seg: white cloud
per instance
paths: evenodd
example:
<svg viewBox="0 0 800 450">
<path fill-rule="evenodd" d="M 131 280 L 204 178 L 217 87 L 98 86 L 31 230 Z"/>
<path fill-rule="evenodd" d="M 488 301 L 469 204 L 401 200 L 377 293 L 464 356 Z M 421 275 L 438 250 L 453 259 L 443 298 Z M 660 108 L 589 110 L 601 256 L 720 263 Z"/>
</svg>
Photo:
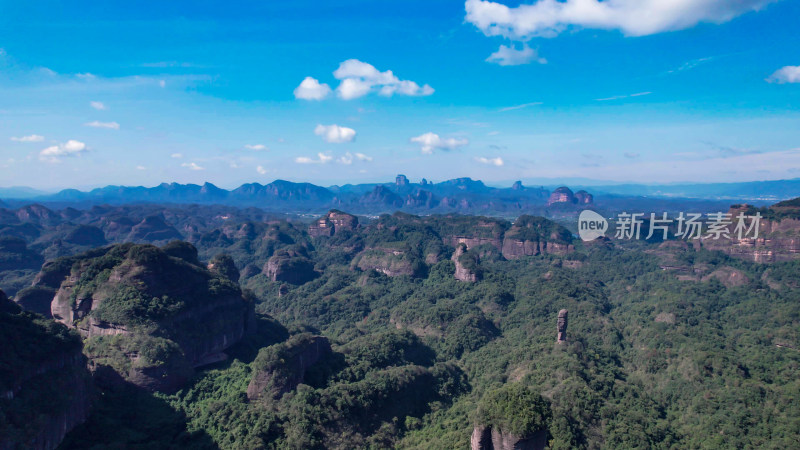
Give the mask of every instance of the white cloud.
<svg viewBox="0 0 800 450">
<path fill-rule="evenodd" d="M 358 98 L 376 90 L 379 95 L 390 97 L 394 95 L 419 96 L 427 96 L 434 93 L 434 89 L 426 84 L 422 86 L 413 81 L 401 80 L 393 74 L 391 70 L 381 72 L 370 64 L 354 59 L 350 59 L 341 63 L 338 69 L 333 73 L 335 78 L 341 81 L 337 89 L 337 93 L 340 98 L 347 100 Z"/>
<path fill-rule="evenodd" d="M 354 153 L 347 152 L 346 154 L 337 159 L 337 162 L 347 165 L 351 165 L 355 161 L 359 161 L 372 162 L 373 158 L 362 153 Z"/>
<path fill-rule="evenodd" d="M 627 95 L 622 95 L 595 99 L 595 101 L 608 101 L 621 99 L 633 97 L 637 97 L 644 96 L 652 94 L 652 92 L 638 92 L 640 93 L 636 93 Z"/>
<path fill-rule="evenodd" d="M 159 80 L 159 85 L 161 88 L 165 88 L 166 86 L 166 81 L 162 79 L 163 80 Z"/>
<path fill-rule="evenodd" d="M 307 157 L 299 157 L 295 158 L 295 162 L 301 164 L 324 164 L 329 162 L 333 160 L 333 156 L 327 155 L 323 153 L 318 153 L 318 159 L 314 159 Z"/>
<path fill-rule="evenodd" d="M 86 126 L 98 128 L 103 128 L 119 130 L 120 126 L 117 122 L 107 122 L 93 121 L 91 122 L 83 124 Z"/>
<path fill-rule="evenodd" d="M 196 171 L 205 170 L 205 168 L 200 166 L 194 162 L 189 162 L 191 163 L 184 163 L 180 166 L 185 167 Z"/>
<path fill-rule="evenodd" d="M 306 77 L 294 91 L 295 98 L 307 100 L 321 100 L 327 97 L 331 93 L 331 89 L 329 85 L 324 83 L 320 83 L 317 79 L 310 77 Z"/>
<path fill-rule="evenodd" d="M 107 108 L 104 104 L 103 102 L 97 101 L 91 101 L 90 104 L 91 107 L 97 110 L 106 110 Z"/>
<path fill-rule="evenodd" d="M 245 149 L 257 151 L 261 151 L 268 150 L 266 146 L 262 144 L 247 144 L 243 146 Z"/>
<path fill-rule="evenodd" d="M 173 158 L 178 159 L 183 158 L 183 154 L 179 153 L 173 153 L 172 155 L 171 153 L 171 158 Z"/>
<path fill-rule="evenodd" d="M 476 157 L 475 160 L 480 163 L 490 165 L 498 166 L 503 166 L 504 162 L 502 158 L 500 157 L 491 158 L 483 157 Z"/>
<path fill-rule="evenodd" d="M 146 167 L 139 165 L 135 167 L 137 168 L 135 169 L 142 171 L 146 170 Z"/>
<path fill-rule="evenodd" d="M 543 103 L 541 102 L 532 102 L 528 103 L 517 105 L 502 108 L 497 111 L 499 112 L 503 112 L 520 109 L 529 107 L 530 106 L 535 106 L 540 105 Z M 492 133 L 499 134 L 498 132 L 494 132 Z M 492 135 L 491 133 L 488 135 Z"/>
<path fill-rule="evenodd" d="M 59 162 L 61 157 L 71 157 L 76 156 L 86 151 L 86 147 L 85 143 L 75 140 L 70 140 L 65 143 L 48 147 L 42 150 L 39 155 L 40 160 L 54 163 Z"/>
<path fill-rule="evenodd" d="M 497 64 L 503 66 L 523 65 L 534 61 L 540 64 L 545 64 L 547 63 L 546 59 L 539 57 L 538 52 L 524 44 L 522 49 L 500 45 L 499 49 L 490 55 L 486 60 L 488 62 Z"/>
<path fill-rule="evenodd" d="M 775 0 L 578 0 L 542 0 L 512 8 L 496 2 L 480 0 L 467 0 L 465 4 L 466 21 L 473 24 L 487 36 L 501 36 L 518 41 L 526 41 L 534 37 L 552 37 L 571 27 L 611 30 L 619 30 L 627 36 L 641 36 L 689 28 L 703 22 L 720 23 L 728 21 L 744 13 L 758 10 Z"/>
<path fill-rule="evenodd" d="M 260 166 L 257 166 L 256 170 L 259 174 L 264 175 L 268 172 L 267 171 L 263 166 L 259 165 Z"/>
<path fill-rule="evenodd" d="M 429 132 L 419 136 L 410 138 L 411 142 L 420 144 L 422 153 L 425 154 L 431 154 L 436 150 L 453 150 L 457 148 L 468 144 L 470 142 L 466 139 L 449 138 L 443 139 L 438 135 L 431 132 Z"/>
<path fill-rule="evenodd" d="M 768 82 L 781 84 L 786 83 L 800 83 L 800 66 L 785 66 L 772 74 L 767 80 Z"/>
<path fill-rule="evenodd" d="M 342 127 L 335 124 L 327 125 L 318 124 L 314 130 L 315 134 L 322 137 L 327 143 L 343 143 L 352 142 L 355 138 L 356 132 L 353 128 Z"/>
<path fill-rule="evenodd" d="M 31 135 L 19 137 L 11 137 L 10 139 L 11 141 L 22 142 L 40 142 L 44 140 L 44 136 L 33 134 Z"/>
</svg>

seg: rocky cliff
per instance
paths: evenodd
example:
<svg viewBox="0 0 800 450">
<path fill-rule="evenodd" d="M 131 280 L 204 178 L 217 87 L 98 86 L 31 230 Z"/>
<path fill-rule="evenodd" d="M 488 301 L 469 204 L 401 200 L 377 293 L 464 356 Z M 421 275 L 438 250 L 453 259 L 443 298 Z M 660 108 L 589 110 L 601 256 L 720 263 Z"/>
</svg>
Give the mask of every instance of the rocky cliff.
<svg viewBox="0 0 800 450">
<path fill-rule="evenodd" d="M 511 383 L 486 393 L 479 403 L 477 414 L 477 422 L 471 437 L 471 450 L 543 450 L 547 444 L 547 426 L 552 416 L 549 404 L 537 393 L 530 388 L 518 383 Z"/>
<path fill-rule="evenodd" d="M 325 357 L 331 354 L 331 347 L 327 338 L 304 333 L 294 336 L 287 341 L 262 349 L 253 363 L 253 374 L 247 390 L 248 399 L 255 400 L 262 398 L 278 398 L 285 393 L 293 390 L 303 381 L 307 371 Z"/>
<path fill-rule="evenodd" d="M 336 210 L 331 210 L 326 215 L 312 223 L 308 228 L 308 232 L 312 237 L 327 236 L 332 236 L 343 231 L 354 231 L 358 226 L 358 217 Z"/>
<path fill-rule="evenodd" d="M 0 449 L 54 449 L 71 429 L 85 421 L 89 413 L 92 392 L 90 375 L 86 367 L 86 358 L 81 352 L 81 342 L 78 336 L 62 325 L 28 312 L 24 312 L 0 291 L 0 340 L 3 344 L 0 353 L 0 435 Z"/>
<path fill-rule="evenodd" d="M 545 450 L 547 443 L 547 430 L 541 430 L 523 438 L 497 428 L 487 427 L 478 424 L 473 430 L 470 442 L 470 450 Z"/>
<path fill-rule="evenodd" d="M 507 259 L 515 259 L 525 256 L 533 256 L 541 254 L 549 254 L 564 255 L 574 250 L 571 233 L 564 227 L 544 218 L 524 215 L 519 217 L 509 231 L 505 233 L 502 246 L 502 255 Z"/>
<path fill-rule="evenodd" d="M 787 261 L 800 258 L 800 203 L 799 199 L 795 199 L 775 204 L 768 208 L 757 209 L 749 205 L 733 205 L 728 212 L 732 222 L 727 228 L 730 238 L 723 237 L 719 239 L 703 239 L 702 244 L 706 249 L 722 251 L 734 257 L 764 263 Z M 758 238 L 753 239 L 753 233 L 747 235 L 743 234 L 740 240 L 736 229 L 738 215 L 742 213 L 749 217 L 759 213 L 763 218 L 759 221 Z M 746 218 L 745 223 L 749 228 L 752 222 Z"/>
<path fill-rule="evenodd" d="M 50 305 L 52 318 L 78 331 L 86 340 L 86 351 L 91 366 L 102 376 L 116 374 L 124 379 L 148 390 L 169 391 L 176 389 L 192 374 L 192 368 L 225 358 L 224 351 L 242 338 L 253 315 L 253 304 L 244 299 L 231 271 L 209 270 L 198 261 L 196 248 L 186 243 L 174 242 L 160 249 L 151 245 L 124 244 L 96 250 L 75 257 L 59 259 L 43 267 L 32 290 L 54 292 Z M 32 296 L 25 294 L 23 300 Z"/>
<path fill-rule="evenodd" d="M 479 260 L 477 255 L 467 251 L 467 246 L 462 243 L 457 246 L 452 258 L 455 265 L 455 270 L 454 277 L 460 281 L 471 282 L 476 282 L 480 277 L 480 273 Z"/>
<path fill-rule="evenodd" d="M 369 248 L 361 252 L 353 259 L 352 266 L 364 271 L 374 270 L 391 277 L 404 275 L 409 276 L 417 276 L 422 274 L 425 269 L 424 263 L 406 248 L 401 246 L 383 245 Z"/>
<path fill-rule="evenodd" d="M 272 256 L 265 265 L 262 272 L 274 281 L 285 282 L 292 284 L 302 284 L 312 280 L 318 275 L 314 269 L 314 264 L 309 257 L 307 250 L 302 247 L 293 247 L 295 248 L 281 249 Z"/>
</svg>

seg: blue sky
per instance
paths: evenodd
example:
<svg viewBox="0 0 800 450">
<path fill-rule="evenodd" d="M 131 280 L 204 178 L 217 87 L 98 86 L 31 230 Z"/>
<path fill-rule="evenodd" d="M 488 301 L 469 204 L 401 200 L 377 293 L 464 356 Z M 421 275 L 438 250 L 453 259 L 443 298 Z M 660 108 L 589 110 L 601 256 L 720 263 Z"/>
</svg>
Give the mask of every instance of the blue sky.
<svg viewBox="0 0 800 450">
<path fill-rule="evenodd" d="M 209 181 L 225 188 L 280 178 L 326 185 L 390 180 L 398 173 L 438 181 L 464 175 L 501 185 L 520 179 L 527 183 L 579 179 L 652 183 L 762 180 L 800 177 L 800 0 L 698 0 L 690 3 L 667 0 L 583 0 L 493 3 L 486 1 L 188 2 L 22 2 L 0 1 L 0 186 L 24 185 L 43 189 Z"/>
</svg>

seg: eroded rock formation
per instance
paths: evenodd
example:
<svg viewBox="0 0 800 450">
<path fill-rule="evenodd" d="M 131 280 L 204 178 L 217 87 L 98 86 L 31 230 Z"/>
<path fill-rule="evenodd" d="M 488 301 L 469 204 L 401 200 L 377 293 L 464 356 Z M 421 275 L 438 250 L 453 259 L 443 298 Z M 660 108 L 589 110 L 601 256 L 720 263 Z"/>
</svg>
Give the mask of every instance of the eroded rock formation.
<svg viewBox="0 0 800 450">
<path fill-rule="evenodd" d="M 78 256 L 56 260 L 44 266 L 33 287 L 21 293 L 20 305 L 37 304 L 51 291 L 50 313 L 54 319 L 78 331 L 86 340 L 86 351 L 91 366 L 101 375 L 115 373 L 119 377 L 146 389 L 156 391 L 174 391 L 191 375 L 194 367 L 225 359 L 224 351 L 237 342 L 247 333 L 254 314 L 252 304 L 244 299 L 237 283 L 229 278 L 235 273 L 222 274 L 223 261 L 217 261 L 220 271 L 211 271 L 197 261 L 197 251 L 190 244 L 175 242 L 160 249 L 150 245 L 125 244 L 93 250 Z"/>
<path fill-rule="evenodd" d="M 478 265 L 478 259 L 476 255 L 467 252 L 467 248 L 465 244 L 462 243 L 457 246 L 452 258 L 455 265 L 455 270 L 454 277 L 460 281 L 471 282 L 477 282 L 480 276 L 480 271 Z"/>
<path fill-rule="evenodd" d="M 513 435 L 500 429 L 478 425 L 474 429 L 471 438 L 471 450 L 545 450 L 547 443 L 547 430 L 542 430 L 537 432 L 530 436 L 522 437 Z"/>
<path fill-rule="evenodd" d="M 306 333 L 294 336 L 287 341 L 262 349 L 253 363 L 254 371 L 247 390 L 248 399 L 255 400 L 262 398 L 278 398 L 285 393 L 293 390 L 303 381 L 307 371 L 325 357 L 331 354 L 331 347 L 328 339 L 322 336 L 314 336 Z"/>
<path fill-rule="evenodd" d="M 557 337 L 557 342 L 561 343 L 566 342 L 567 338 L 566 331 L 567 333 L 568 319 L 568 311 L 565 309 L 561 309 L 558 314 L 557 327 L 558 332 Z"/>
</svg>

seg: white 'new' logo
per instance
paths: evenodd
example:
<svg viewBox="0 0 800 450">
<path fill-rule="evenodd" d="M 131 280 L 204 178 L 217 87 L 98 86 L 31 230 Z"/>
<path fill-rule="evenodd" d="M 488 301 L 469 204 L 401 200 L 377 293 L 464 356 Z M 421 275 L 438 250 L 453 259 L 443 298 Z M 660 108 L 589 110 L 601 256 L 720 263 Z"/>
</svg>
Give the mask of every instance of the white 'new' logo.
<svg viewBox="0 0 800 450">
<path fill-rule="evenodd" d="M 584 241 L 592 241 L 604 235 L 608 228 L 608 223 L 606 219 L 596 212 L 589 210 L 585 210 L 580 213 L 578 224 L 578 230 L 580 238 Z"/>
</svg>

